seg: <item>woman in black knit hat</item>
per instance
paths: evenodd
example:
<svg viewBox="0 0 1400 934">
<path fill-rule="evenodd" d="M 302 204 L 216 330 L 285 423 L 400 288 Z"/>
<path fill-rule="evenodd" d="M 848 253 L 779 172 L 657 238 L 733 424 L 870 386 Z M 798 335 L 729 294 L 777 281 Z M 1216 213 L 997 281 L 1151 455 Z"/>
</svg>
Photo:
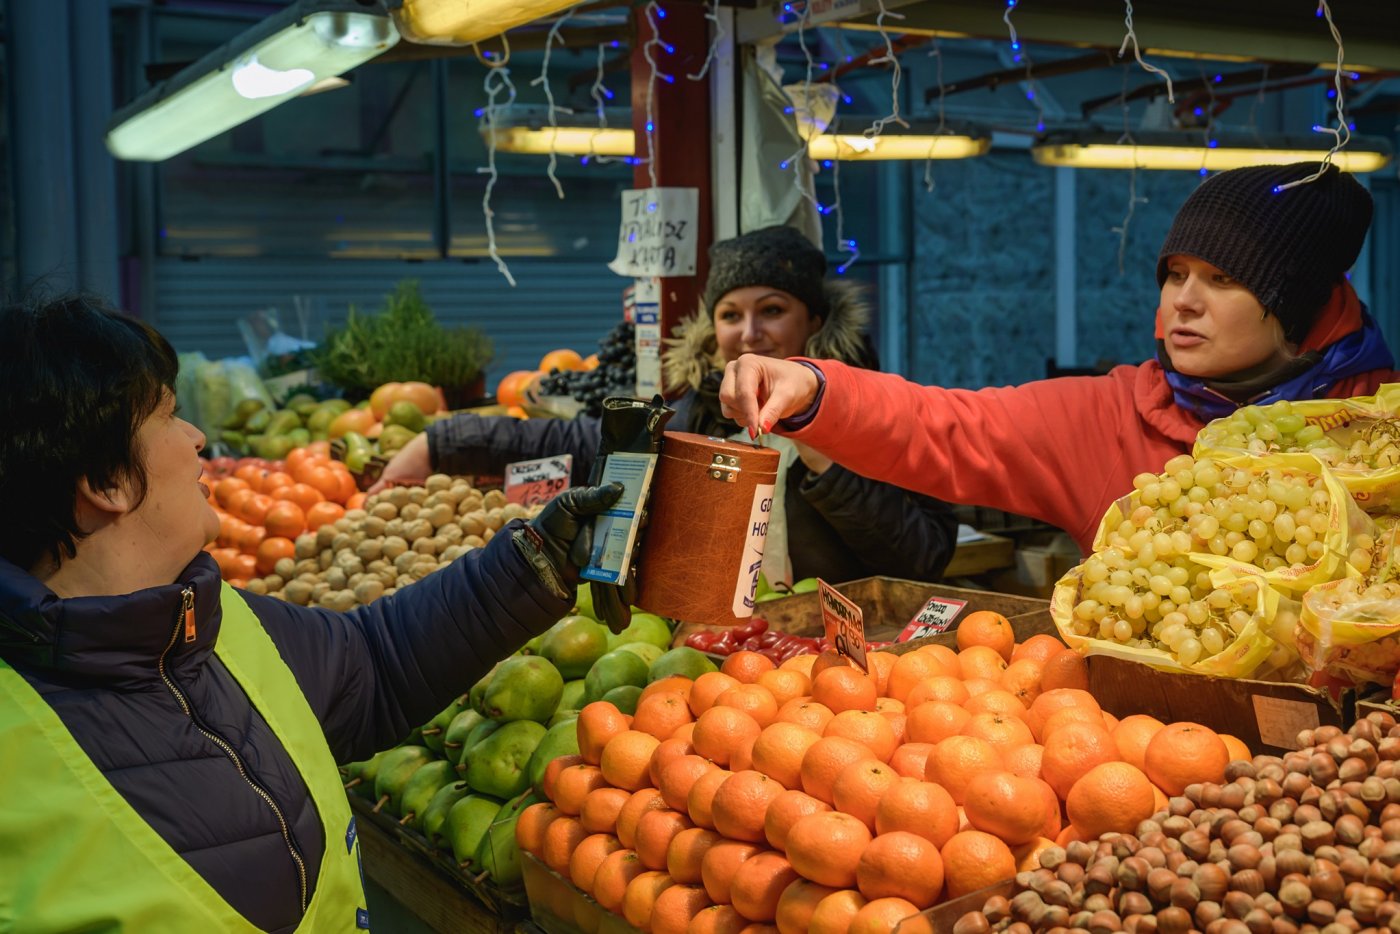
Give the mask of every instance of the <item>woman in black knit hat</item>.
<svg viewBox="0 0 1400 934">
<path fill-rule="evenodd" d="M 738 436 L 743 430 L 721 414 L 718 396 L 724 365 L 747 353 L 777 360 L 801 354 L 839 360 L 853 367 L 874 367 L 874 355 L 864 330 L 871 312 L 856 284 L 826 277 L 825 255 L 793 228 L 777 225 L 714 244 L 701 310 L 678 326 L 662 359 L 668 387 L 684 390 L 668 428 L 722 437 Z M 763 570 L 771 583 L 816 577 L 839 583 L 877 574 L 920 580 L 939 579 L 955 548 L 957 522 L 946 503 L 850 472 L 808 446 L 776 438 L 766 442 L 780 448 L 785 481 L 776 494 L 785 523 L 770 522 Z M 573 482 L 586 483 L 599 442 L 599 421 L 586 415 L 573 420 L 485 417 L 462 414 L 436 423 L 396 455 L 384 472 L 385 480 L 415 480 L 430 473 L 499 474 L 507 463 L 566 453 L 573 454 Z"/>
<path fill-rule="evenodd" d="M 1182 205 L 1162 249 L 1158 263 L 1157 358 L 1135 366 L 1119 366 L 1106 376 L 1064 378 L 975 391 L 919 386 L 895 376 L 862 372 L 831 361 L 783 361 L 747 356 L 728 366 L 721 394 L 724 412 L 753 431 L 775 429 L 860 473 L 955 502 L 989 506 L 1041 519 L 1067 530 L 1086 552 L 1109 504 L 1132 489 L 1135 474 L 1160 472 L 1171 457 L 1189 452 L 1203 423 L 1247 404 L 1372 394 L 1381 383 L 1396 379 L 1391 352 L 1345 276 L 1360 251 L 1373 214 L 1370 195 L 1356 180 L 1329 165 L 1254 166 L 1225 172 L 1206 180 Z"/>
</svg>

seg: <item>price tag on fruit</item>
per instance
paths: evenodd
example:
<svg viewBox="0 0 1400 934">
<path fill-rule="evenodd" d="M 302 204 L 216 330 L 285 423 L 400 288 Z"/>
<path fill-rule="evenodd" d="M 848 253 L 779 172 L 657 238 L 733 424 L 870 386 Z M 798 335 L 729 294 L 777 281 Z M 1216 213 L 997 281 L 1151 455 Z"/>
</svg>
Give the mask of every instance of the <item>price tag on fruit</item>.
<svg viewBox="0 0 1400 934">
<path fill-rule="evenodd" d="M 835 648 L 838 653 L 851 659 L 858 667 L 868 672 L 863 616 L 861 608 L 824 581 L 818 578 L 818 591 L 826 638 Z"/>
<path fill-rule="evenodd" d="M 906 642 L 911 640 L 945 632 L 968 603 L 964 600 L 952 599 L 935 596 L 930 598 L 911 620 L 897 638 L 896 642 Z"/>
<path fill-rule="evenodd" d="M 508 502 L 529 506 L 544 504 L 561 492 L 569 488 L 572 466 L 572 454 L 564 454 L 556 456 L 508 464 L 505 469 L 504 490 Z"/>
</svg>

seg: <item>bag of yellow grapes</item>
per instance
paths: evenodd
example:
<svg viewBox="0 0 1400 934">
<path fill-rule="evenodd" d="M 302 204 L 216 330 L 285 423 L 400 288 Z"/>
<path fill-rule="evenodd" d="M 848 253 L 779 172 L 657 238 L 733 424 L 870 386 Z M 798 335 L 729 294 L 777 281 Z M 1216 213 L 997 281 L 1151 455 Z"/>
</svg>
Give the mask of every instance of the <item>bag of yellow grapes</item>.
<svg viewBox="0 0 1400 934">
<path fill-rule="evenodd" d="M 1298 636 L 1299 652 L 1308 668 L 1358 685 L 1372 683 L 1391 685 L 1400 666 L 1400 558 L 1395 543 L 1400 517 L 1384 517 L 1377 520 L 1374 542 L 1360 541 L 1346 578 L 1312 588 L 1304 596 Z M 1362 552 L 1361 545 L 1371 545 Z"/>
</svg>

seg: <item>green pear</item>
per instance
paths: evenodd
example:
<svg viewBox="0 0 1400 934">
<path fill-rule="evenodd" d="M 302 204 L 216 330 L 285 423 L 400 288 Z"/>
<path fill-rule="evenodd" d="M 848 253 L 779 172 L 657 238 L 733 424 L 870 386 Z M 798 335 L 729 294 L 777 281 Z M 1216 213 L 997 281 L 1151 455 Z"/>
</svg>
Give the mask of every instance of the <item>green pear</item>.
<svg viewBox="0 0 1400 934">
<path fill-rule="evenodd" d="M 498 667 L 483 696 L 482 711 L 487 717 L 501 721 L 530 720 L 541 722 L 547 720 L 557 707 L 563 690 L 564 680 L 557 669 L 546 659 L 536 656 L 516 656 L 508 659 Z"/>
<path fill-rule="evenodd" d="M 605 702 L 612 704 L 622 713 L 630 716 L 634 714 L 639 703 L 643 688 L 636 685 L 623 685 L 609 690 L 601 699 Z"/>
<path fill-rule="evenodd" d="M 550 727 L 533 752 L 527 764 L 528 782 L 535 790 L 543 794 L 542 781 L 545 770 L 554 759 L 567 755 L 575 755 L 579 753 L 576 724 L 571 720 Z"/>
<path fill-rule="evenodd" d="M 562 723 L 572 723 L 578 719 L 581 711 L 578 709 L 565 708 L 561 706 L 551 717 L 546 724 L 546 728 L 551 728 Z"/>
<path fill-rule="evenodd" d="M 816 578 L 805 578 L 795 582 L 792 586 L 791 591 L 794 594 L 801 594 L 814 592 L 818 590 L 818 582 Z"/>
<path fill-rule="evenodd" d="M 497 663 L 471 687 L 468 693 L 469 706 L 483 716 L 487 716 L 483 706 L 485 692 L 501 663 Z"/>
<path fill-rule="evenodd" d="M 638 656 L 649 666 L 657 660 L 663 653 L 664 649 L 653 644 L 645 642 L 631 642 L 617 646 L 613 651 L 627 651 Z"/>
<path fill-rule="evenodd" d="M 466 709 L 460 712 L 450 723 L 443 736 L 443 754 L 455 767 L 460 761 L 467 737 L 477 726 L 486 720 L 475 710 Z"/>
<path fill-rule="evenodd" d="M 583 581 L 578 585 L 576 599 L 575 613 L 598 621 L 598 616 L 596 612 L 589 582 Z"/>
<path fill-rule="evenodd" d="M 473 867 L 478 846 L 501 809 L 501 802 L 483 795 L 469 795 L 457 801 L 450 809 L 441 832 L 449 842 L 454 858 L 463 868 Z"/>
<path fill-rule="evenodd" d="M 442 831 L 450 809 L 455 803 L 471 793 L 468 785 L 463 781 L 455 781 L 442 786 L 437 792 L 422 815 L 419 824 L 419 829 L 432 845 L 441 849 L 450 850 L 450 844 Z"/>
<path fill-rule="evenodd" d="M 630 623 L 622 632 L 615 635 L 611 644 L 611 649 L 626 644 L 641 642 L 656 646 L 664 651 L 671 646 L 672 636 L 671 628 L 663 618 L 654 614 L 634 611 Z"/>
<path fill-rule="evenodd" d="M 464 709 L 467 699 L 467 695 L 463 695 L 454 701 L 420 729 L 423 744 L 439 756 L 444 754 L 445 735 L 447 728 L 458 714 Z"/>
<path fill-rule="evenodd" d="M 385 754 L 375 778 L 376 811 L 388 806 L 390 813 L 400 814 L 401 795 L 409 780 L 417 770 L 435 759 L 431 751 L 422 746 L 410 745 L 397 747 Z"/>
<path fill-rule="evenodd" d="M 347 788 L 362 797 L 375 801 L 374 792 L 375 782 L 379 769 L 388 750 L 376 754 L 368 760 L 358 764 L 358 782 L 347 782 Z"/>
<path fill-rule="evenodd" d="M 694 680 L 703 674 L 719 670 L 702 652 L 686 646 L 682 646 L 666 652 L 651 665 L 648 675 L 648 683 L 670 676 L 679 675 Z"/>
<path fill-rule="evenodd" d="M 568 616 L 556 623 L 546 634 L 542 641 L 540 654 L 557 668 L 561 676 L 567 680 L 583 677 L 596 660 L 608 651 L 608 628 L 586 616 Z"/>
<path fill-rule="evenodd" d="M 526 768 L 531 756 L 547 732 L 544 726 L 532 720 L 519 720 L 504 724 L 470 751 L 466 758 L 467 765 L 466 780 L 475 791 L 504 799 L 516 796 L 529 787 L 529 778 Z"/>
<path fill-rule="evenodd" d="M 591 667 L 585 679 L 584 705 L 603 699 L 611 689 L 626 685 L 644 686 L 647 682 L 649 665 L 643 658 L 635 653 L 620 649 L 604 655 Z"/>
<path fill-rule="evenodd" d="M 457 762 L 456 769 L 460 775 L 465 775 L 470 757 L 474 749 L 483 741 L 495 732 L 503 725 L 499 722 L 492 720 L 483 720 L 474 727 L 464 740 L 462 749 Z"/>
<path fill-rule="evenodd" d="M 586 680 L 581 678 L 566 682 L 558 704 L 559 709 L 569 709 L 578 710 L 584 706 L 583 699 L 586 693 Z"/>
<path fill-rule="evenodd" d="M 451 763 L 445 760 L 437 760 L 420 767 L 406 783 L 400 801 L 399 815 L 402 819 L 399 823 L 410 824 L 416 828 L 420 826 L 419 819 L 441 787 L 455 780 L 456 775 Z"/>
<path fill-rule="evenodd" d="M 521 811 L 542 799 L 533 793 L 527 793 L 503 807 L 480 842 L 475 858 L 476 867 L 487 873 L 492 882 L 499 886 L 514 886 L 521 881 L 522 874 L 520 849 L 515 838 L 515 830 Z"/>
</svg>

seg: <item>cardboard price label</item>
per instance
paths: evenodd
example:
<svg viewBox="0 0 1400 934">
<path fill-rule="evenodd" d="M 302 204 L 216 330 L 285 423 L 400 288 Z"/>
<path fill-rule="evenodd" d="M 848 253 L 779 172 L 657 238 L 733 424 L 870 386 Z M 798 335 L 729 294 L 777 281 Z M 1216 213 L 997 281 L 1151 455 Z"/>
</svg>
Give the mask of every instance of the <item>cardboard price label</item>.
<svg viewBox="0 0 1400 934">
<path fill-rule="evenodd" d="M 906 642 L 911 640 L 945 632 L 967 604 L 966 600 L 951 599 L 935 596 L 930 598 L 906 626 L 897 638 L 896 642 Z"/>
<path fill-rule="evenodd" d="M 564 454 L 535 460 L 511 463 L 506 466 L 504 481 L 504 490 L 507 501 L 525 506 L 542 505 L 559 493 L 569 488 L 572 466 L 572 454 Z"/>
<path fill-rule="evenodd" d="M 863 624 L 863 614 L 859 607 L 823 580 L 818 579 L 818 589 L 826 639 L 835 646 L 838 653 L 849 658 L 864 671 L 869 672 L 866 651 L 866 642 Z"/>
</svg>

